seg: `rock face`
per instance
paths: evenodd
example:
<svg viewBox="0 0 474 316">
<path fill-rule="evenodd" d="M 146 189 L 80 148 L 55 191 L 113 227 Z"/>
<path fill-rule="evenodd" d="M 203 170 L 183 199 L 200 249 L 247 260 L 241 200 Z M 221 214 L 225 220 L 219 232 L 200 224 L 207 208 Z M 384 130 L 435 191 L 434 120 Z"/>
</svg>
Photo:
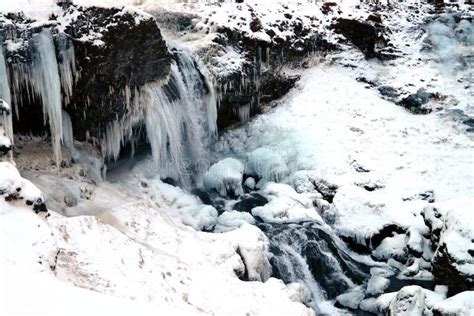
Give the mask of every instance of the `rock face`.
<svg viewBox="0 0 474 316">
<path fill-rule="evenodd" d="M 351 42 L 362 51 L 367 58 L 371 58 L 381 56 L 377 50 L 378 46 L 385 46 L 387 42 L 383 35 L 383 27 L 379 24 L 371 24 L 352 19 L 340 18 L 332 27 L 335 32 L 343 35 Z"/>
<path fill-rule="evenodd" d="M 159 29 L 151 16 L 125 8 L 76 7 L 71 5 L 54 11 L 47 21 L 36 21 L 21 13 L 4 15 L 0 15 L 0 37 L 5 48 L 5 56 L 14 104 L 19 110 L 14 114 L 21 118 L 23 124 L 15 123 L 15 132 L 39 132 L 44 131 L 41 112 L 42 102 L 38 95 L 31 92 L 34 79 L 28 77 L 32 75 L 39 52 L 36 35 L 45 30 L 51 33 L 56 54 L 52 60 L 56 59 L 61 82 L 61 95 L 63 107 L 71 116 L 75 139 L 84 140 L 86 135 L 98 138 L 104 131 L 108 123 L 118 119 L 133 111 L 130 106 L 135 90 L 145 84 L 166 79 L 169 75 L 172 56 L 168 51 Z M 48 71 L 55 71 L 53 63 Z M 59 88 L 50 86 L 51 90 Z"/>
<path fill-rule="evenodd" d="M 128 93 L 133 94 L 133 90 L 146 84 L 156 81 L 164 80 L 170 72 L 172 57 L 153 18 L 149 17 L 142 18 L 130 12 L 115 8 L 108 9 L 91 7 L 84 9 L 74 24 L 69 26 L 65 31 L 73 40 L 77 65 L 80 75 L 74 87 L 68 108 L 77 110 L 68 111 L 71 117 L 76 137 L 84 140 L 87 130 L 93 135 L 100 134 L 107 123 L 126 114 Z M 100 43 L 93 41 L 80 41 L 91 32 L 101 32 Z M 84 118 L 81 109 L 87 108 L 87 118 Z"/>
<path fill-rule="evenodd" d="M 446 204 L 425 208 L 423 213 L 425 221 L 432 231 L 432 238 L 435 242 L 436 249 L 433 260 L 432 269 L 433 275 L 439 284 L 447 285 L 449 289 L 449 294 L 451 295 L 474 289 L 474 235 L 472 219 L 462 215 L 463 210 L 469 208 L 472 203 L 472 199 L 465 199 L 458 201 L 453 201 L 452 205 Z"/>
</svg>

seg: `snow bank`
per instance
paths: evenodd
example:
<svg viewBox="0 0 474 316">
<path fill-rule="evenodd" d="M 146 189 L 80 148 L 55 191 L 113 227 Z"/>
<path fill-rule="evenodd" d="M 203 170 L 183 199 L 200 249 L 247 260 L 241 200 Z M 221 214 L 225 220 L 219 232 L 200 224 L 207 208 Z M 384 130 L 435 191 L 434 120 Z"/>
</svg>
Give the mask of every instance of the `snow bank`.
<svg viewBox="0 0 474 316">
<path fill-rule="evenodd" d="M 226 158 L 212 165 L 208 171 L 204 176 L 203 183 L 205 188 L 209 190 L 215 189 L 223 196 L 238 196 L 243 194 L 242 184 L 243 180 L 244 165 L 239 160 L 232 158 Z"/>
</svg>

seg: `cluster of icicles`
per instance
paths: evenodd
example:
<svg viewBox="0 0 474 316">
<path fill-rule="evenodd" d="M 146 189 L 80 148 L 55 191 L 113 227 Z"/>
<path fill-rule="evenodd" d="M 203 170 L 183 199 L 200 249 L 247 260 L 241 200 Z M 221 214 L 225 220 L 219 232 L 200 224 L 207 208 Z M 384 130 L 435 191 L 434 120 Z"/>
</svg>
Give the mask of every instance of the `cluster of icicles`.
<svg viewBox="0 0 474 316">
<path fill-rule="evenodd" d="M 217 133 L 217 99 L 212 85 L 203 74 L 204 70 L 200 64 L 188 54 L 179 50 L 176 54 L 177 62 L 172 65 L 170 75 L 165 82 L 151 83 L 139 88 L 126 87 L 121 93 L 125 96 L 127 114 L 107 125 L 105 133 L 100 141 L 104 158 L 118 159 L 122 146 L 129 142 L 133 144 L 135 135 L 134 129 L 140 126 L 146 127 L 148 141 L 151 145 L 153 158 L 160 172 L 177 179 L 187 161 L 197 161 L 204 155 L 206 143 Z M 13 105 L 18 119 L 19 97 L 21 93 L 26 93 L 29 99 L 39 98 L 43 104 L 44 124 L 49 123 L 55 161 L 59 164 L 61 160 L 61 146 L 68 148 L 73 146 L 72 126 L 69 116 L 62 108 L 67 106 L 73 91 L 74 84 L 79 77 L 76 65 L 73 44 L 67 38 L 59 39 L 58 59 L 52 33 L 46 28 L 31 39 L 34 55 L 31 64 L 17 64 L 9 65 L 11 71 L 7 71 L 6 62 L 2 49 L 0 49 L 0 98 Z M 12 115 L 2 117 L 5 128 L 13 140 Z"/>
</svg>

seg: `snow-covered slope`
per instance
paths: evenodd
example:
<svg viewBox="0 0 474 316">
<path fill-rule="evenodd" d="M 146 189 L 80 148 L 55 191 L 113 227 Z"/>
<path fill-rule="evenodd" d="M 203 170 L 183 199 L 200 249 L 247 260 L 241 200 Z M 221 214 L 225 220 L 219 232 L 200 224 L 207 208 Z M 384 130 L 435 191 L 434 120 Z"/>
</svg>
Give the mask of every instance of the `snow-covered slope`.
<svg viewBox="0 0 474 316">
<path fill-rule="evenodd" d="M 30 314 L 43 315 L 81 314 L 86 313 L 97 314 L 103 312 L 154 314 L 159 313 L 184 315 L 211 314 L 241 315 L 247 313 L 263 315 L 313 315 L 303 304 L 290 301 L 290 292 L 282 282 L 269 277 L 266 238 L 257 228 L 248 225 L 230 233 L 222 234 L 199 233 L 191 228 L 176 224 L 162 209 L 170 209 L 163 199 L 161 207 L 146 198 L 138 199 L 123 193 L 123 189 L 104 184 L 95 189 L 94 198 L 85 205 L 78 204 L 96 215 L 65 217 L 54 212 L 46 220 L 33 212 L 29 207 L 0 201 L 1 238 L 0 243 L 2 255 L 0 264 L 2 276 L 0 307 L 2 315 Z M 246 273 L 249 278 L 266 282 L 246 282 L 239 280 Z"/>
</svg>

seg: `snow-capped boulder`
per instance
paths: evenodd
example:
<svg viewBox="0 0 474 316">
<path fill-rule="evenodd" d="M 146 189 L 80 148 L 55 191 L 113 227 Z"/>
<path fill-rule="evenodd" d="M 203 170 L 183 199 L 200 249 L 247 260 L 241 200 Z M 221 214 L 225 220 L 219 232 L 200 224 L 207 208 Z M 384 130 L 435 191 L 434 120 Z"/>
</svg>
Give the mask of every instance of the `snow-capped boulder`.
<svg viewBox="0 0 474 316">
<path fill-rule="evenodd" d="M 1 123 L 0 126 L 0 158 L 7 155 L 12 149 L 12 144 L 10 138 L 8 137 L 6 132 Z"/>
<path fill-rule="evenodd" d="M 244 167 L 243 163 L 236 159 L 232 158 L 226 158 L 212 165 L 204 176 L 203 182 L 206 189 L 210 190 L 214 189 L 223 196 L 239 196 L 243 194 L 243 190 L 242 186 Z"/>
<path fill-rule="evenodd" d="M 36 213 L 43 212 L 48 212 L 44 200 L 43 193 L 30 181 L 21 177 L 15 166 L 8 162 L 0 162 L 0 196 L 4 197 L 5 201 L 11 202 L 16 201 L 22 201 L 32 208 Z"/>
<path fill-rule="evenodd" d="M 22 187 L 22 180 L 23 180 L 15 166 L 8 162 L 0 162 L 0 175 L 1 173 L 0 182 L 0 195 L 4 196 L 7 200 L 13 199 L 13 197 L 21 191 Z"/>
</svg>

